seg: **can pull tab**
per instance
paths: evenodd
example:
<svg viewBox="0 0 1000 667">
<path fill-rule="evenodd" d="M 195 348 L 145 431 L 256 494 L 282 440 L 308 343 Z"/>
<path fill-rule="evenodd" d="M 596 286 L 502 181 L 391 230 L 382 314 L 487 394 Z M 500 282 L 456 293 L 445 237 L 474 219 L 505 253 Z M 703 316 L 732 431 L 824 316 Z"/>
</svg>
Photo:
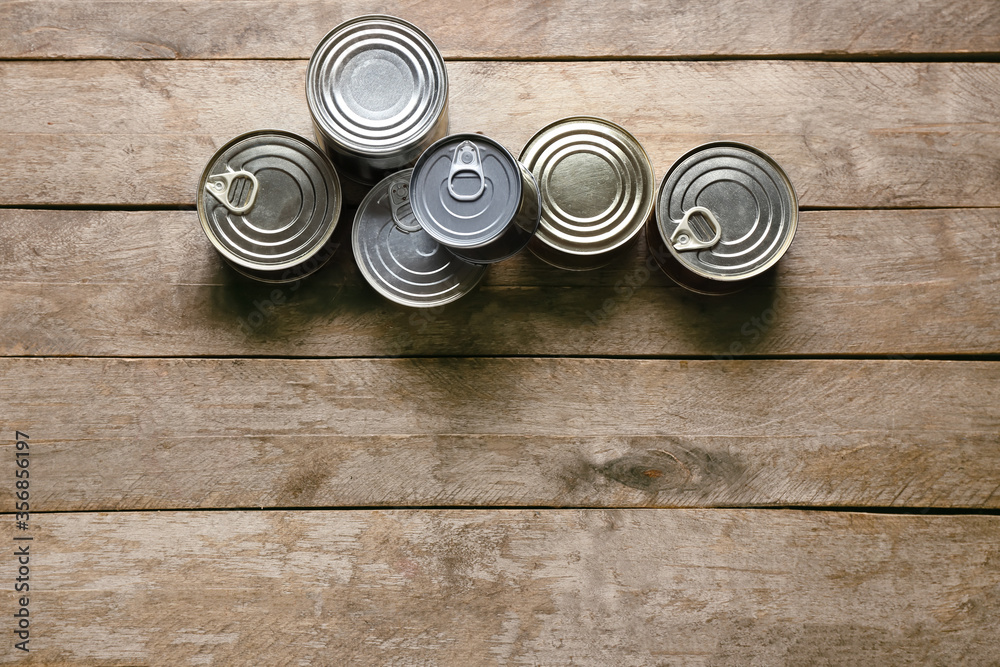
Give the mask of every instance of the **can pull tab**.
<svg viewBox="0 0 1000 667">
<path fill-rule="evenodd" d="M 399 181 L 392 184 L 389 190 L 389 200 L 392 218 L 398 228 L 403 231 L 408 232 L 414 232 L 422 229 L 413 214 L 411 205 L 409 199 L 409 183 L 406 181 Z"/>
<path fill-rule="evenodd" d="M 485 190 L 485 177 L 483 172 L 482 163 L 478 147 L 472 142 L 467 140 L 458 145 L 455 151 L 448 179 L 448 191 L 453 198 L 459 201 L 470 201 L 478 199 Z M 480 180 L 479 188 L 475 193 L 468 195 L 459 194 L 453 187 L 455 176 L 464 172 L 471 172 L 477 174 Z"/>
<path fill-rule="evenodd" d="M 714 215 L 708 208 L 697 206 L 686 211 L 681 221 L 674 221 L 677 225 L 670 237 L 670 242 L 677 251 L 688 251 L 709 248 L 717 244 L 721 238 L 722 229 Z M 691 218 L 696 214 L 705 221 L 713 234 L 709 240 L 703 240 L 705 224 L 693 226 Z"/>
<path fill-rule="evenodd" d="M 204 188 L 215 197 L 233 214 L 241 214 L 250 210 L 254 204 L 259 185 L 255 176 L 246 170 L 234 171 L 227 166 L 228 172 L 209 176 Z M 250 182 L 249 193 L 246 189 L 244 178 Z M 242 206 L 237 204 L 245 195 L 246 199 Z M 237 198 L 231 199 L 235 190 Z"/>
</svg>

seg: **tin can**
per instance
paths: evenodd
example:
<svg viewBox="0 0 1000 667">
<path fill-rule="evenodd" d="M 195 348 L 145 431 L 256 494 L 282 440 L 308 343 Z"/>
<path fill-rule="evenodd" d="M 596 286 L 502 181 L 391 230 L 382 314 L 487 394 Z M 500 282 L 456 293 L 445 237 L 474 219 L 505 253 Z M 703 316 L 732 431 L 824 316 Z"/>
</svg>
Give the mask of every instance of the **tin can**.
<svg viewBox="0 0 1000 667">
<path fill-rule="evenodd" d="M 425 308 L 440 306 L 452 302 L 471 291 L 485 275 L 488 266 L 467 262 L 455 256 L 423 230 L 413 215 L 409 197 L 409 187 L 412 170 L 403 170 L 382 180 L 371 189 L 359 206 L 352 231 L 352 243 L 355 257 L 361 273 L 375 290 L 393 302 L 410 307 Z"/>
<path fill-rule="evenodd" d="M 683 287 L 703 294 L 728 294 L 746 287 L 750 279 L 762 275 L 777 263 L 791 244 L 797 227 L 798 211 L 797 199 L 790 180 L 778 164 L 764 152 L 751 146 L 734 142 L 714 142 L 692 149 L 673 164 L 661 183 L 656 204 L 656 224 L 648 224 L 647 237 L 653 256 L 667 275 Z"/>
<path fill-rule="evenodd" d="M 527 143 L 518 158 L 536 179 L 541 199 L 541 222 L 527 248 L 539 258 L 557 267 L 574 270 L 595 269 L 610 263 L 630 249 L 653 213 L 655 197 L 655 182 L 653 168 L 648 156 L 636 138 L 617 124 L 601 118 L 578 116 L 556 121 L 541 129 Z"/>
<path fill-rule="evenodd" d="M 201 176 L 198 191 L 197 208 L 201 224 L 209 240 L 227 263 L 240 273 L 265 282 L 291 282 L 315 271 L 332 256 L 331 238 L 339 217 L 342 200 L 338 176 L 328 158 L 311 142 L 292 133 L 276 130 L 261 130 L 237 136 L 219 149 L 209 161 Z"/>
<path fill-rule="evenodd" d="M 486 264 L 499 262 L 512 256 L 524 248 L 538 227 L 540 211 L 539 193 L 533 175 L 498 142 L 478 134 L 455 134 L 439 140 L 420 157 L 413 170 L 410 191 L 412 208 L 418 222 L 429 235 L 456 255 L 471 262 Z"/>
<path fill-rule="evenodd" d="M 401 19 L 379 14 L 354 18 L 339 25 L 325 36 L 313 53 L 307 68 L 306 93 L 318 143 L 327 153 L 342 175 L 366 184 L 373 184 L 390 173 L 412 165 L 424 150 L 447 133 L 448 78 L 443 58 L 434 44 L 421 30 Z"/>
</svg>

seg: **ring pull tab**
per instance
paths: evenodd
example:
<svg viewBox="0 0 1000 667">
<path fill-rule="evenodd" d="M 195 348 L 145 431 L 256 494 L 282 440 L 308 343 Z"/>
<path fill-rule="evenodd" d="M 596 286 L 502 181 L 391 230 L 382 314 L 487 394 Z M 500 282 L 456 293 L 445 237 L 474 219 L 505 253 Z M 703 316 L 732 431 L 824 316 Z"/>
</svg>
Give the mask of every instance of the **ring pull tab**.
<svg viewBox="0 0 1000 667">
<path fill-rule="evenodd" d="M 413 214 L 411 205 L 409 199 L 409 182 L 405 180 L 401 180 L 391 184 L 389 191 L 389 200 L 392 218 L 398 228 L 405 232 L 414 232 L 422 229 Z"/>
<path fill-rule="evenodd" d="M 670 237 L 670 242 L 677 251 L 688 251 L 709 248 L 717 244 L 721 238 L 722 228 L 712 212 L 705 207 L 697 206 L 686 211 L 681 221 L 674 221 L 677 225 Z M 710 239 L 704 241 L 705 231 L 703 225 L 692 226 L 691 217 L 696 214 L 705 221 L 713 234 Z"/>
<path fill-rule="evenodd" d="M 484 192 L 486 183 L 478 146 L 471 141 L 466 140 L 459 144 L 455 151 L 448 179 L 448 191 L 453 198 L 459 201 L 472 201 L 478 199 Z M 453 185 L 455 176 L 464 172 L 471 172 L 477 174 L 480 180 L 479 190 L 470 195 L 461 195 L 455 191 Z"/>
<path fill-rule="evenodd" d="M 254 204 L 259 185 L 258 181 L 252 173 L 244 170 L 234 171 L 227 166 L 227 172 L 209 176 L 204 188 L 223 204 L 232 214 L 241 214 L 250 210 Z M 247 194 L 246 187 L 241 185 L 241 179 L 248 179 L 250 183 L 250 188 Z M 239 201 L 246 194 L 246 201 L 242 206 L 237 205 Z M 231 198 L 234 190 L 238 191 L 235 203 Z"/>
</svg>

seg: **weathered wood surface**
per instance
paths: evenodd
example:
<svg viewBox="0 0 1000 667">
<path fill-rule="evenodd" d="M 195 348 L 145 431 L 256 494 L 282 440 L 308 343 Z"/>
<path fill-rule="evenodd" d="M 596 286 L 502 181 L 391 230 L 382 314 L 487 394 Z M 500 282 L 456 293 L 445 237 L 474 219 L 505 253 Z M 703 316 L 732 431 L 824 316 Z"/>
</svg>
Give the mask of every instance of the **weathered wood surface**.
<svg viewBox="0 0 1000 667">
<path fill-rule="evenodd" d="M 0 207 L 0 370 L 0 461 L 12 462 L 15 429 L 31 434 L 31 531 L 15 530 L 13 483 L 0 485 L 0 541 L 31 535 L 31 655 L 14 651 L 8 623 L 0 663 L 88 665 L 183 664 L 996 664 L 1000 619 L 1000 516 L 859 514 L 810 508 L 1000 509 L 1000 362 L 1000 244 L 1000 4 L 991 0 L 832 0 L 420 3 L 224 0 L 0 0 Z M 345 245 L 330 266 L 303 284 L 264 287 L 236 277 L 211 249 L 192 211 L 20 210 L 11 206 L 158 207 L 194 204 L 198 175 L 213 151 L 238 133 L 268 126 L 312 134 L 304 96 L 305 59 L 325 32 L 346 17 L 375 10 L 400 15 L 426 29 L 450 61 L 452 131 L 486 131 L 516 152 L 537 128 L 565 115 L 598 113 L 629 127 L 650 151 L 659 179 L 678 155 L 707 140 L 742 140 L 768 151 L 787 169 L 800 197 L 804 210 L 798 238 L 771 282 L 734 297 L 707 300 L 679 290 L 647 262 L 644 244 L 614 268 L 581 274 L 554 270 L 527 255 L 494 267 L 478 292 L 444 309 L 417 313 L 388 304 L 363 284 Z M 762 356 L 899 355 L 897 359 L 758 359 Z M 18 595 L 5 585 L 0 614 L 12 622 Z M 951 354 L 965 361 L 912 360 Z M 0 574 L 13 581 L 12 554 Z"/>
<path fill-rule="evenodd" d="M 419 506 L 500 506 L 739 505 L 1000 507 L 1000 364 L 984 362 L 814 360 L 788 361 L 697 361 L 553 359 L 298 360 L 282 359 L 48 359 L 0 359 L 0 433 L 27 432 L 31 439 L 31 498 L 35 510 L 90 510 L 232 507 Z M 13 485 L 0 490 L 4 511 L 13 509 Z M 12 453 L 13 440 L 0 444 L 0 451 Z"/>
<path fill-rule="evenodd" d="M 31 558 L 32 653 L 26 659 L 9 651 L 0 654 L 0 663 L 97 665 L 278 664 L 534 664 L 557 665 L 936 664 L 995 665 L 1000 619 L 998 517 L 887 516 L 846 513 L 660 510 L 524 511 L 420 511 L 157 513 L 37 515 Z M 0 534 L 11 545 L 12 523 L 3 521 Z M 14 593 L 3 591 L 4 609 L 12 609 Z"/>
<path fill-rule="evenodd" d="M 307 58 L 324 34 L 345 19 L 375 11 L 403 17 L 426 30 L 446 57 L 519 59 L 528 58 L 594 58 L 819 55 L 975 54 L 1000 52 L 1000 7 L 991 0 L 910 0 L 886 2 L 859 0 L 769 0 L 754 2 L 731 0 L 710 3 L 646 0 L 631 2 L 572 0 L 561 2 L 418 3 L 397 1 L 374 4 L 355 0 L 333 3 L 320 0 L 288 0 L 278 3 L 267 0 L 172 0 L 120 1 L 37 0 L 0 2 L 0 58 Z"/>
<path fill-rule="evenodd" d="M 349 249 L 349 213 L 338 231 L 341 247 L 325 269 L 301 283 L 280 286 L 252 283 L 225 266 L 200 229 L 195 211 L 130 212 L 7 210 L 0 214 L 0 350 L 5 355 L 193 356 L 274 355 L 335 357 L 401 355 L 595 355 L 599 356 L 829 354 L 1000 354 L 1000 209 L 803 212 L 796 241 L 771 283 L 724 299 L 705 299 L 676 288 L 657 268 L 641 240 L 631 258 L 603 271 L 576 273 L 551 268 L 527 254 L 492 267 L 479 291 L 443 308 L 417 312 L 390 303 L 371 290 L 359 275 Z"/>
<path fill-rule="evenodd" d="M 450 115 L 452 131 L 485 131 L 515 151 L 540 127 L 567 114 L 599 114 L 619 122 L 635 133 L 649 151 L 659 177 L 681 153 L 708 140 L 741 140 L 770 152 L 787 170 L 803 206 L 846 208 L 937 206 L 1000 206 L 1000 63 L 832 63 L 785 61 L 739 61 L 735 62 L 457 62 L 449 64 L 451 83 Z M 69 204 L 193 204 L 199 174 L 215 149 L 238 133 L 272 126 L 311 135 L 311 125 L 304 97 L 304 61 L 0 62 L 0 130 L 5 149 L 0 154 L 0 205 Z"/>
</svg>

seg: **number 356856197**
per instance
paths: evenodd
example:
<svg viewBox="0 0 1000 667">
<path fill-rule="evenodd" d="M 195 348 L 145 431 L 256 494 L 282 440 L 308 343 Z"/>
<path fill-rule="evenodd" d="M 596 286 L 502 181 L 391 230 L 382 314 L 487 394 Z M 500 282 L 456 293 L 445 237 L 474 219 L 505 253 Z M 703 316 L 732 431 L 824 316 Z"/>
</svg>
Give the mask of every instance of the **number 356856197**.
<svg viewBox="0 0 1000 667">
<path fill-rule="evenodd" d="M 29 517 L 29 477 L 30 453 L 28 441 L 29 435 L 16 430 L 16 447 L 15 454 L 16 470 L 15 475 L 17 479 L 15 483 L 16 513 L 15 521 L 27 521 Z"/>
</svg>

